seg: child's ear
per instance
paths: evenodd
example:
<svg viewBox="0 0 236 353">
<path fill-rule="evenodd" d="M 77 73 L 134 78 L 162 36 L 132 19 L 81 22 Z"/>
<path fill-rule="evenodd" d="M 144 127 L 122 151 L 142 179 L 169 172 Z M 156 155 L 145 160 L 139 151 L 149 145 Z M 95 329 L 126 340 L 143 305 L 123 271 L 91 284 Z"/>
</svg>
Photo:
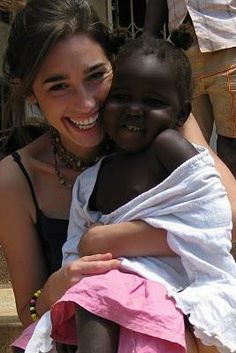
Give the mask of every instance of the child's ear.
<svg viewBox="0 0 236 353">
<path fill-rule="evenodd" d="M 192 106 L 190 101 L 186 100 L 182 106 L 176 121 L 176 126 L 178 127 L 182 127 L 185 122 L 188 118 L 191 112 Z"/>
</svg>

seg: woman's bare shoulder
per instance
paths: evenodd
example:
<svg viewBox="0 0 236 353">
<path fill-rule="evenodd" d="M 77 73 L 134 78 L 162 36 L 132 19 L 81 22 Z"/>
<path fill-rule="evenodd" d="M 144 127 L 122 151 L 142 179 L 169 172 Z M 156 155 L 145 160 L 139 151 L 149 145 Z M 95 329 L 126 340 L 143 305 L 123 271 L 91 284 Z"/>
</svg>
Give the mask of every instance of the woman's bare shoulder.
<svg viewBox="0 0 236 353">
<path fill-rule="evenodd" d="M 14 160 L 13 155 L 8 155 L 0 161 L 0 191 L 2 202 L 9 202 L 9 200 L 13 201 L 17 204 L 19 199 L 24 200 L 24 205 L 27 201 L 27 199 L 31 200 L 31 196 L 29 187 L 25 177 L 22 170 L 18 164 Z M 24 167 L 31 179 L 34 179 L 31 177 L 38 172 L 38 165 L 48 165 L 45 163 L 41 162 L 43 151 L 43 144 L 45 147 L 45 140 L 41 138 L 35 141 L 17 151 Z"/>
<path fill-rule="evenodd" d="M 14 187 L 16 183 L 22 179 L 20 177 L 19 179 L 19 174 L 17 169 L 19 169 L 13 159 L 12 155 L 9 155 L 0 161 L 0 189 L 2 192 L 5 188 L 9 188 Z"/>
<path fill-rule="evenodd" d="M 206 140 L 205 140 L 201 131 L 198 125 L 196 120 L 192 114 L 191 113 L 189 117 L 187 120 L 184 124 L 179 130 L 179 131 L 182 135 L 183 136 L 192 143 L 194 143 L 200 145 L 208 146 Z"/>
<path fill-rule="evenodd" d="M 0 163 L 0 192 L 1 196 L 0 201 L 0 213 L 4 218 L 8 218 L 8 214 L 13 213 L 15 217 L 24 210 L 27 210 L 27 214 L 33 216 L 33 210 L 31 204 L 30 191 L 24 177 L 23 173 L 14 161 L 11 155 L 3 159 Z"/>
<path fill-rule="evenodd" d="M 22 180 L 21 175 L 22 177 L 22 173 L 20 170 L 19 166 L 14 160 L 13 155 L 10 154 L 4 158 L 0 161 L 0 185 L 4 185 L 5 186 L 20 182 Z M 18 154 L 24 165 L 30 165 L 29 161 L 35 158 L 35 142 L 34 142 L 30 144 L 17 151 Z"/>
</svg>

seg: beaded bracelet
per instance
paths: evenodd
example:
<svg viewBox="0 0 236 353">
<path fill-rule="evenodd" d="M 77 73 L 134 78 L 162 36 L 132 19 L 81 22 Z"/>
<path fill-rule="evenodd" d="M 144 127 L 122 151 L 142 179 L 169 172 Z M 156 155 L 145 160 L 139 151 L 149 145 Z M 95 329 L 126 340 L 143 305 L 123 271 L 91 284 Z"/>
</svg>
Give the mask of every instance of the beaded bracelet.
<svg viewBox="0 0 236 353">
<path fill-rule="evenodd" d="M 37 290 L 33 295 L 30 301 L 29 307 L 30 313 L 30 315 L 33 321 L 35 321 L 39 319 L 39 318 L 36 311 L 36 303 L 38 298 L 41 294 L 42 292 L 41 290 Z"/>
</svg>

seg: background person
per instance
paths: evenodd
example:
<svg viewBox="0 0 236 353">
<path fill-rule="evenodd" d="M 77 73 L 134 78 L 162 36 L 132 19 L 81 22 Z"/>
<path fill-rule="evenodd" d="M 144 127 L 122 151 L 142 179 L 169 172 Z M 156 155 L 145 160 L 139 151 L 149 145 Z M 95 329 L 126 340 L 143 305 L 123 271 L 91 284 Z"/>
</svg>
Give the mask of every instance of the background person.
<svg viewBox="0 0 236 353">
<path fill-rule="evenodd" d="M 180 0 L 176 1 L 170 0 L 149 0 L 147 6 L 144 28 L 145 35 L 150 35 L 163 36 L 163 28 L 164 22 L 167 26 L 167 30 L 171 35 L 180 36 L 180 34 L 171 33 L 182 28 L 182 36 L 186 36 L 186 32 L 190 32 L 194 37 L 191 48 L 186 52 L 190 60 L 192 66 L 195 85 L 193 104 L 193 113 L 206 139 L 209 143 L 212 132 L 214 122 L 216 126 L 217 138 L 217 153 L 228 166 L 236 177 L 236 95 L 235 91 L 236 79 L 236 8 L 234 0 L 228 1 L 211 0 L 206 2 L 198 1 L 199 2 Z"/>
</svg>

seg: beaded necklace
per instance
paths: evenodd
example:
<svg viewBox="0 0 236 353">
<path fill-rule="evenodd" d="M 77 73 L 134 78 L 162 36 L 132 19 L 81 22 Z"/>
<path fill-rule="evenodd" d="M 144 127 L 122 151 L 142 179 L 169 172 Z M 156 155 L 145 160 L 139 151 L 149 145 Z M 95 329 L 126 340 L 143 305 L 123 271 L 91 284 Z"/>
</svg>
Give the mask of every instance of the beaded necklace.
<svg viewBox="0 0 236 353">
<path fill-rule="evenodd" d="M 82 159 L 66 149 L 66 148 L 62 145 L 60 137 L 58 133 L 54 128 L 50 127 L 50 137 L 51 143 L 53 147 L 54 167 L 55 173 L 61 185 L 62 185 L 70 189 L 71 189 L 73 185 L 66 176 L 63 175 L 58 165 L 58 159 L 63 163 L 64 167 L 71 169 L 78 172 L 82 172 L 83 171 L 97 162 L 101 157 L 101 155 L 97 156 L 93 161 L 86 162 L 82 160 Z"/>
</svg>

